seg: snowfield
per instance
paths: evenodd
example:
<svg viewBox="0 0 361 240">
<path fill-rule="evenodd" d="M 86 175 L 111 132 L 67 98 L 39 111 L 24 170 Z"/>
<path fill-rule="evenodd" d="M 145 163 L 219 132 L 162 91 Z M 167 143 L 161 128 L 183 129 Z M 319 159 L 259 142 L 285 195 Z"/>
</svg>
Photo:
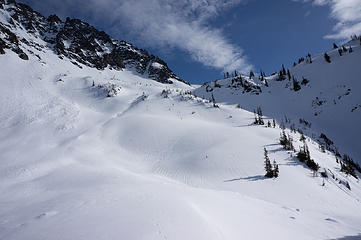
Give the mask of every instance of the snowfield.
<svg viewBox="0 0 361 240">
<path fill-rule="evenodd" d="M 274 239 L 331 239 L 348 235 L 356 235 L 361 232 L 361 211 L 360 202 L 361 190 L 359 181 L 340 172 L 333 154 L 321 152 L 314 141 L 307 137 L 312 156 L 322 168 L 333 173 L 338 179 L 349 182 L 351 191 L 331 177 L 324 179 L 315 175 L 295 158 L 295 153 L 284 151 L 278 143 L 281 129 L 252 125 L 254 114 L 232 106 L 221 105 L 218 109 L 203 99 L 187 94 L 192 88 L 184 84 L 165 85 L 138 76 L 129 71 L 97 70 L 85 67 L 81 69 L 66 60 L 62 60 L 46 50 L 41 56 L 46 65 L 34 59 L 23 61 L 11 52 L 0 57 L 1 74 L 0 113 L 0 160 L 0 239 L 249 239 L 263 239 L 270 236 Z M 280 177 L 275 179 L 264 179 L 263 147 L 268 149 L 271 160 L 276 160 L 280 168 Z M 107 92 L 97 86 L 108 83 L 115 84 L 120 87 L 119 95 L 107 98 Z M 301 144 L 298 133 L 293 133 L 296 150 Z"/>
<path fill-rule="evenodd" d="M 294 111 L 279 102 L 271 102 L 273 95 L 288 94 L 274 86 L 263 95 L 244 94 L 239 108 L 234 98 L 222 89 L 214 93 L 218 107 L 207 100 L 211 95 L 202 88 L 195 88 L 173 78 L 173 84 L 161 84 L 127 68 L 123 70 L 99 70 L 56 55 L 46 43 L 21 29 L 17 29 L 17 35 L 38 43 L 41 47 L 31 47 L 21 44 L 20 48 L 30 57 L 25 61 L 8 48 L 0 59 L 0 240 L 34 240 L 43 239 L 76 240 L 127 239 L 131 240 L 188 239 L 205 240 L 274 239 L 327 240 L 359 235 L 361 231 L 361 186 L 359 179 L 340 171 L 340 164 L 333 152 L 321 150 L 316 138 L 321 131 L 336 137 L 341 151 L 351 150 L 352 156 L 358 156 L 360 126 L 355 125 L 351 144 L 348 149 L 349 135 L 337 135 L 347 128 L 337 124 L 344 120 L 345 124 L 354 124 L 360 115 L 360 108 L 352 120 L 345 120 L 349 115 L 337 115 L 335 130 L 330 120 L 323 125 L 312 118 L 312 128 L 303 127 L 312 159 L 320 166 L 319 172 L 314 172 L 296 158 L 296 152 L 284 150 L 279 143 L 284 110 L 292 120 L 299 116 L 295 113 L 308 108 L 307 103 Z M 279 165 L 279 178 L 264 178 L 264 147 L 268 150 L 269 159 Z M 259 107 L 260 100 L 265 113 L 264 121 L 276 119 L 276 127 L 254 125 L 253 104 Z M 296 151 L 303 145 L 300 133 L 286 128 L 285 132 L 291 136 Z M 359 81 L 352 88 L 350 96 L 358 101 Z M 302 72 L 298 66 L 291 71 L 309 78 L 312 69 Z M 324 109 L 323 119 L 332 118 L 335 108 Z M 349 102 L 345 102 L 336 107 L 341 111 Z M 9 16 L 1 16 L 1 22 L 8 21 Z M 360 68 L 350 68 L 358 75 Z M 310 86 L 317 85 L 310 76 Z M 351 74 L 347 85 L 355 80 Z M 343 68 L 342 61 L 333 63 Z M 306 117 L 313 114 L 305 110 Z M 324 171 L 328 178 L 320 175 Z M 303 94 L 303 89 L 296 94 Z"/>
<path fill-rule="evenodd" d="M 264 78 L 268 85 L 257 76 L 251 79 L 247 76 L 243 76 L 244 81 L 248 80 L 260 88 L 249 92 L 244 92 L 244 88 L 240 87 L 235 83 L 232 84 L 232 78 L 219 80 L 215 82 L 209 82 L 193 91 L 198 96 L 210 99 L 212 94 L 217 102 L 228 104 L 239 104 L 242 108 L 252 112 L 260 106 L 264 114 L 286 124 L 285 119 L 286 118 L 293 124 L 297 127 L 303 128 L 299 121 L 301 118 L 311 124 L 314 136 L 318 138 L 322 132 L 334 142 L 340 153 L 349 155 L 361 164 L 361 152 L 359 147 L 361 142 L 361 97 L 360 93 L 361 85 L 361 69 L 359 65 L 361 58 L 360 40 L 353 40 L 344 45 L 347 51 L 340 56 L 337 49 L 328 52 L 332 63 L 325 62 L 324 54 L 311 56 L 312 62 L 306 60 L 289 69 L 291 80 L 285 73 L 284 80 L 278 81 L 278 74 Z M 293 76 L 302 88 L 297 91 L 293 91 Z M 307 80 L 306 84 L 302 84 L 302 80 Z M 353 52 L 348 52 L 350 45 Z"/>
</svg>

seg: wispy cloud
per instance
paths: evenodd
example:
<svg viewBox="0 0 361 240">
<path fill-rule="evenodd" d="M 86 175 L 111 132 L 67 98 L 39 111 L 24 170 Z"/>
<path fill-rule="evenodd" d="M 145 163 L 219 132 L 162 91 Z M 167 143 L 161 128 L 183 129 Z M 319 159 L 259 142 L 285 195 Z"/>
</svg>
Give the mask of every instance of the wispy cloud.
<svg viewBox="0 0 361 240">
<path fill-rule="evenodd" d="M 326 38 L 339 39 L 346 39 L 355 34 L 360 36 L 361 32 L 361 0 L 302 0 L 305 2 L 311 2 L 316 5 L 323 6 L 329 6 L 331 10 L 331 17 L 337 21 L 337 24 L 333 27 L 334 33 L 329 34 L 325 36 Z"/>
<path fill-rule="evenodd" d="M 61 7 L 64 12 L 75 7 L 85 15 L 95 18 L 102 21 L 107 21 L 115 27 L 119 27 L 126 30 L 134 38 L 148 46 L 163 48 L 176 48 L 187 52 L 192 59 L 207 66 L 228 71 L 236 69 L 245 72 L 250 70 L 252 66 L 248 61 L 241 48 L 227 39 L 221 29 L 215 28 L 209 25 L 209 20 L 215 18 L 229 9 L 244 2 L 246 0 L 180 0 L 176 1 L 170 0 L 100 0 L 64 0 L 56 6 L 53 0 L 42 0 L 42 4 L 46 3 L 53 7 Z M 25 1 L 37 4 L 34 0 L 25 0 Z"/>
</svg>

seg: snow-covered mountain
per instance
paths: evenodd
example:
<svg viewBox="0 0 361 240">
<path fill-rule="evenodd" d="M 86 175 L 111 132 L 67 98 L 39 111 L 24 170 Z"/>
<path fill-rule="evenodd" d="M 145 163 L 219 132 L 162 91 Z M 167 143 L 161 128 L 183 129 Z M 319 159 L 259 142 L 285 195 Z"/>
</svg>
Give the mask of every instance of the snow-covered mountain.
<svg viewBox="0 0 361 240">
<path fill-rule="evenodd" d="M 194 91 L 196 95 L 209 99 L 213 96 L 216 102 L 231 104 L 238 104 L 246 110 L 253 111 L 260 106 L 265 115 L 273 118 L 289 127 L 302 130 L 314 138 L 319 140 L 327 148 L 341 155 L 346 154 L 350 156 L 357 162 L 361 163 L 361 151 L 359 147 L 361 142 L 361 96 L 360 92 L 361 86 L 361 70 L 360 66 L 361 56 L 360 39 L 356 38 L 345 44 L 326 53 L 330 58 L 330 62 L 326 61 L 324 54 L 303 57 L 289 69 L 282 68 L 279 72 L 267 77 L 263 73 L 254 77 L 246 76 L 230 76 L 220 80 L 206 83 Z M 329 140 L 330 146 L 325 143 L 325 136 Z"/>
<path fill-rule="evenodd" d="M 26 5 L 12 1 L 0 0 L 0 9 L 3 9 L 0 28 L 2 35 L 0 43 L 0 53 L 4 54 L 4 49 L 10 49 L 17 54 L 21 58 L 25 60 L 36 57 L 41 61 L 40 55 L 28 49 L 30 47 L 40 51 L 46 49 L 50 49 L 61 58 L 67 57 L 71 62 L 81 68 L 81 64 L 101 70 L 107 68 L 120 70 L 123 69 L 132 69 L 136 72 L 162 83 L 167 83 L 171 84 L 174 81 L 180 81 L 186 83 L 175 75 L 168 67 L 166 63 L 157 57 L 149 54 L 146 50 L 136 48 L 130 44 L 124 41 L 118 41 L 113 39 L 103 31 L 99 31 L 87 23 L 80 20 L 67 18 L 65 22 L 59 19 L 56 15 L 52 15 L 46 18 Z"/>
<path fill-rule="evenodd" d="M 248 94 L 238 94 L 240 87 L 235 87 L 227 103 L 228 88 L 215 89 L 212 83 L 198 89 L 183 82 L 172 73 L 164 62 L 127 43 L 115 41 L 82 21 L 68 19 L 64 22 L 54 16 L 45 18 L 24 5 L 9 1 L 0 0 L 0 139 L 0 239 L 206 239 L 334 239 L 361 233 L 361 187 L 357 170 L 354 175 L 346 174 L 349 164 L 327 149 L 323 150 L 317 140 L 319 129 L 313 119 L 311 128 L 302 128 L 305 135 L 293 130 L 288 120 L 284 123 L 286 139 L 293 138 L 293 150 L 286 150 L 280 143 L 283 125 L 277 107 L 267 110 L 267 105 L 259 104 L 266 115 L 261 117 L 264 122 L 271 121 L 271 127 L 255 124 L 251 105 L 247 105 L 246 100 L 257 101 L 270 93 L 258 81 L 242 77 L 242 86 Z M 279 99 L 289 99 L 317 86 L 316 79 L 311 78 L 304 69 L 323 64 L 322 57 L 315 58 L 312 65 L 301 64 L 291 69 L 293 76 L 304 75 L 310 82 L 295 93 L 289 88 L 285 88 L 287 81 L 272 81 L 276 76 L 266 77 L 271 93 L 279 95 Z M 265 178 L 264 148 L 270 161 L 276 161 L 280 172 L 277 178 Z M 352 91 L 337 102 L 340 106 L 359 89 L 356 85 L 349 85 L 351 78 L 343 83 Z M 301 162 L 297 157 L 300 148 L 307 145 L 311 159 Z M 343 60 L 351 58 L 350 54 L 338 59 L 330 53 L 331 63 L 342 68 Z M 293 122 L 292 108 L 283 108 L 288 118 Z M 240 96 L 242 108 L 236 107 L 234 95 Z M 217 104 L 200 97 L 210 97 L 212 92 Z M 347 66 L 352 76 L 360 70 Z M 310 163 L 317 163 L 318 171 L 312 170 Z M 264 97 L 275 104 L 284 102 Z M 340 107 L 338 122 L 345 111 Z M 325 107 L 319 117 L 331 110 Z M 360 50 L 355 46 L 354 52 L 358 54 Z M 308 115 L 301 115 L 309 122 Z M 333 133 L 324 131 L 327 137 Z M 360 131 L 356 125 L 353 132 Z M 221 97 L 226 99 L 219 104 Z M 273 126 L 273 117 L 277 120 Z"/>
</svg>

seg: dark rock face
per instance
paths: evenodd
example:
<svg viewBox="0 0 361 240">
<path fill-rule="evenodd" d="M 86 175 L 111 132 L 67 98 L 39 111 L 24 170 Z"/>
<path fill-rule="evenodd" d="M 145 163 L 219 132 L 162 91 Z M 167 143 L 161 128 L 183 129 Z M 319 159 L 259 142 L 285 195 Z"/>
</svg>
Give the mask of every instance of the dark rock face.
<svg viewBox="0 0 361 240">
<path fill-rule="evenodd" d="M 53 50 L 61 58 L 66 57 L 78 63 L 82 64 L 102 70 L 106 68 L 121 70 L 125 68 L 130 69 L 157 81 L 166 84 L 171 84 L 174 80 L 183 82 L 189 84 L 176 76 L 169 68 L 166 63 L 157 57 L 149 54 L 146 50 L 136 48 L 130 44 L 124 41 L 118 41 L 113 39 L 103 31 L 99 31 L 89 24 L 78 19 L 72 19 L 68 18 L 64 22 L 54 14 L 46 18 L 25 4 L 17 3 L 13 0 L 0 0 L 0 8 L 3 8 L 3 4 L 8 4 L 9 12 L 12 17 L 6 25 L 0 23 L 0 31 L 7 39 L 0 39 L 0 54 L 5 53 L 4 49 L 10 49 L 18 54 L 22 59 L 26 60 L 29 58 L 21 48 L 21 43 L 38 48 L 45 47 L 23 39 L 20 42 L 16 35 L 12 33 L 11 29 L 21 25 L 28 33 L 33 34 L 36 38 L 40 38 L 46 42 L 47 46 Z"/>
<path fill-rule="evenodd" d="M 27 55 L 19 46 L 20 45 L 19 42 L 18 37 L 6 27 L 2 24 L 0 22 L 0 32 L 2 33 L 3 37 L 2 39 L 0 36 L 0 54 L 5 54 L 5 49 L 9 49 L 18 54 L 19 57 L 24 60 L 28 60 L 28 56 Z"/>
</svg>

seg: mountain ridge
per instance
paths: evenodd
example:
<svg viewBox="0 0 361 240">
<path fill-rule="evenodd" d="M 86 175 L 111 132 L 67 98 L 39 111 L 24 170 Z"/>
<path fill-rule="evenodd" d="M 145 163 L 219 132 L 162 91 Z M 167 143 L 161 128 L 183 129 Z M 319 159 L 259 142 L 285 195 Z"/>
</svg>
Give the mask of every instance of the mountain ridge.
<svg viewBox="0 0 361 240">
<path fill-rule="evenodd" d="M 162 83 L 170 84 L 174 81 L 182 82 L 189 85 L 189 83 L 181 79 L 172 72 L 164 61 L 142 49 L 139 49 L 124 41 L 118 41 L 112 38 L 103 31 L 99 31 L 95 28 L 82 20 L 66 18 L 65 22 L 55 15 L 51 15 L 46 18 L 25 4 L 14 1 L 1 0 L 0 4 L 0 8 L 8 13 L 7 24 L 1 23 L 0 29 L 4 36 L 0 40 L 0 53 L 4 53 L 4 49 L 10 49 L 19 55 L 20 58 L 27 60 L 29 56 L 19 47 L 23 44 L 40 48 L 47 47 L 52 49 L 60 58 L 65 57 L 73 60 L 74 64 L 82 64 L 102 70 L 108 67 L 120 70 L 125 68 L 132 69 L 142 75 L 146 75 L 150 78 Z M 19 39 L 15 33 L 17 27 L 24 28 L 28 33 L 32 34 L 37 38 L 44 40 L 46 46 L 34 42 L 30 42 L 23 38 Z"/>
</svg>

